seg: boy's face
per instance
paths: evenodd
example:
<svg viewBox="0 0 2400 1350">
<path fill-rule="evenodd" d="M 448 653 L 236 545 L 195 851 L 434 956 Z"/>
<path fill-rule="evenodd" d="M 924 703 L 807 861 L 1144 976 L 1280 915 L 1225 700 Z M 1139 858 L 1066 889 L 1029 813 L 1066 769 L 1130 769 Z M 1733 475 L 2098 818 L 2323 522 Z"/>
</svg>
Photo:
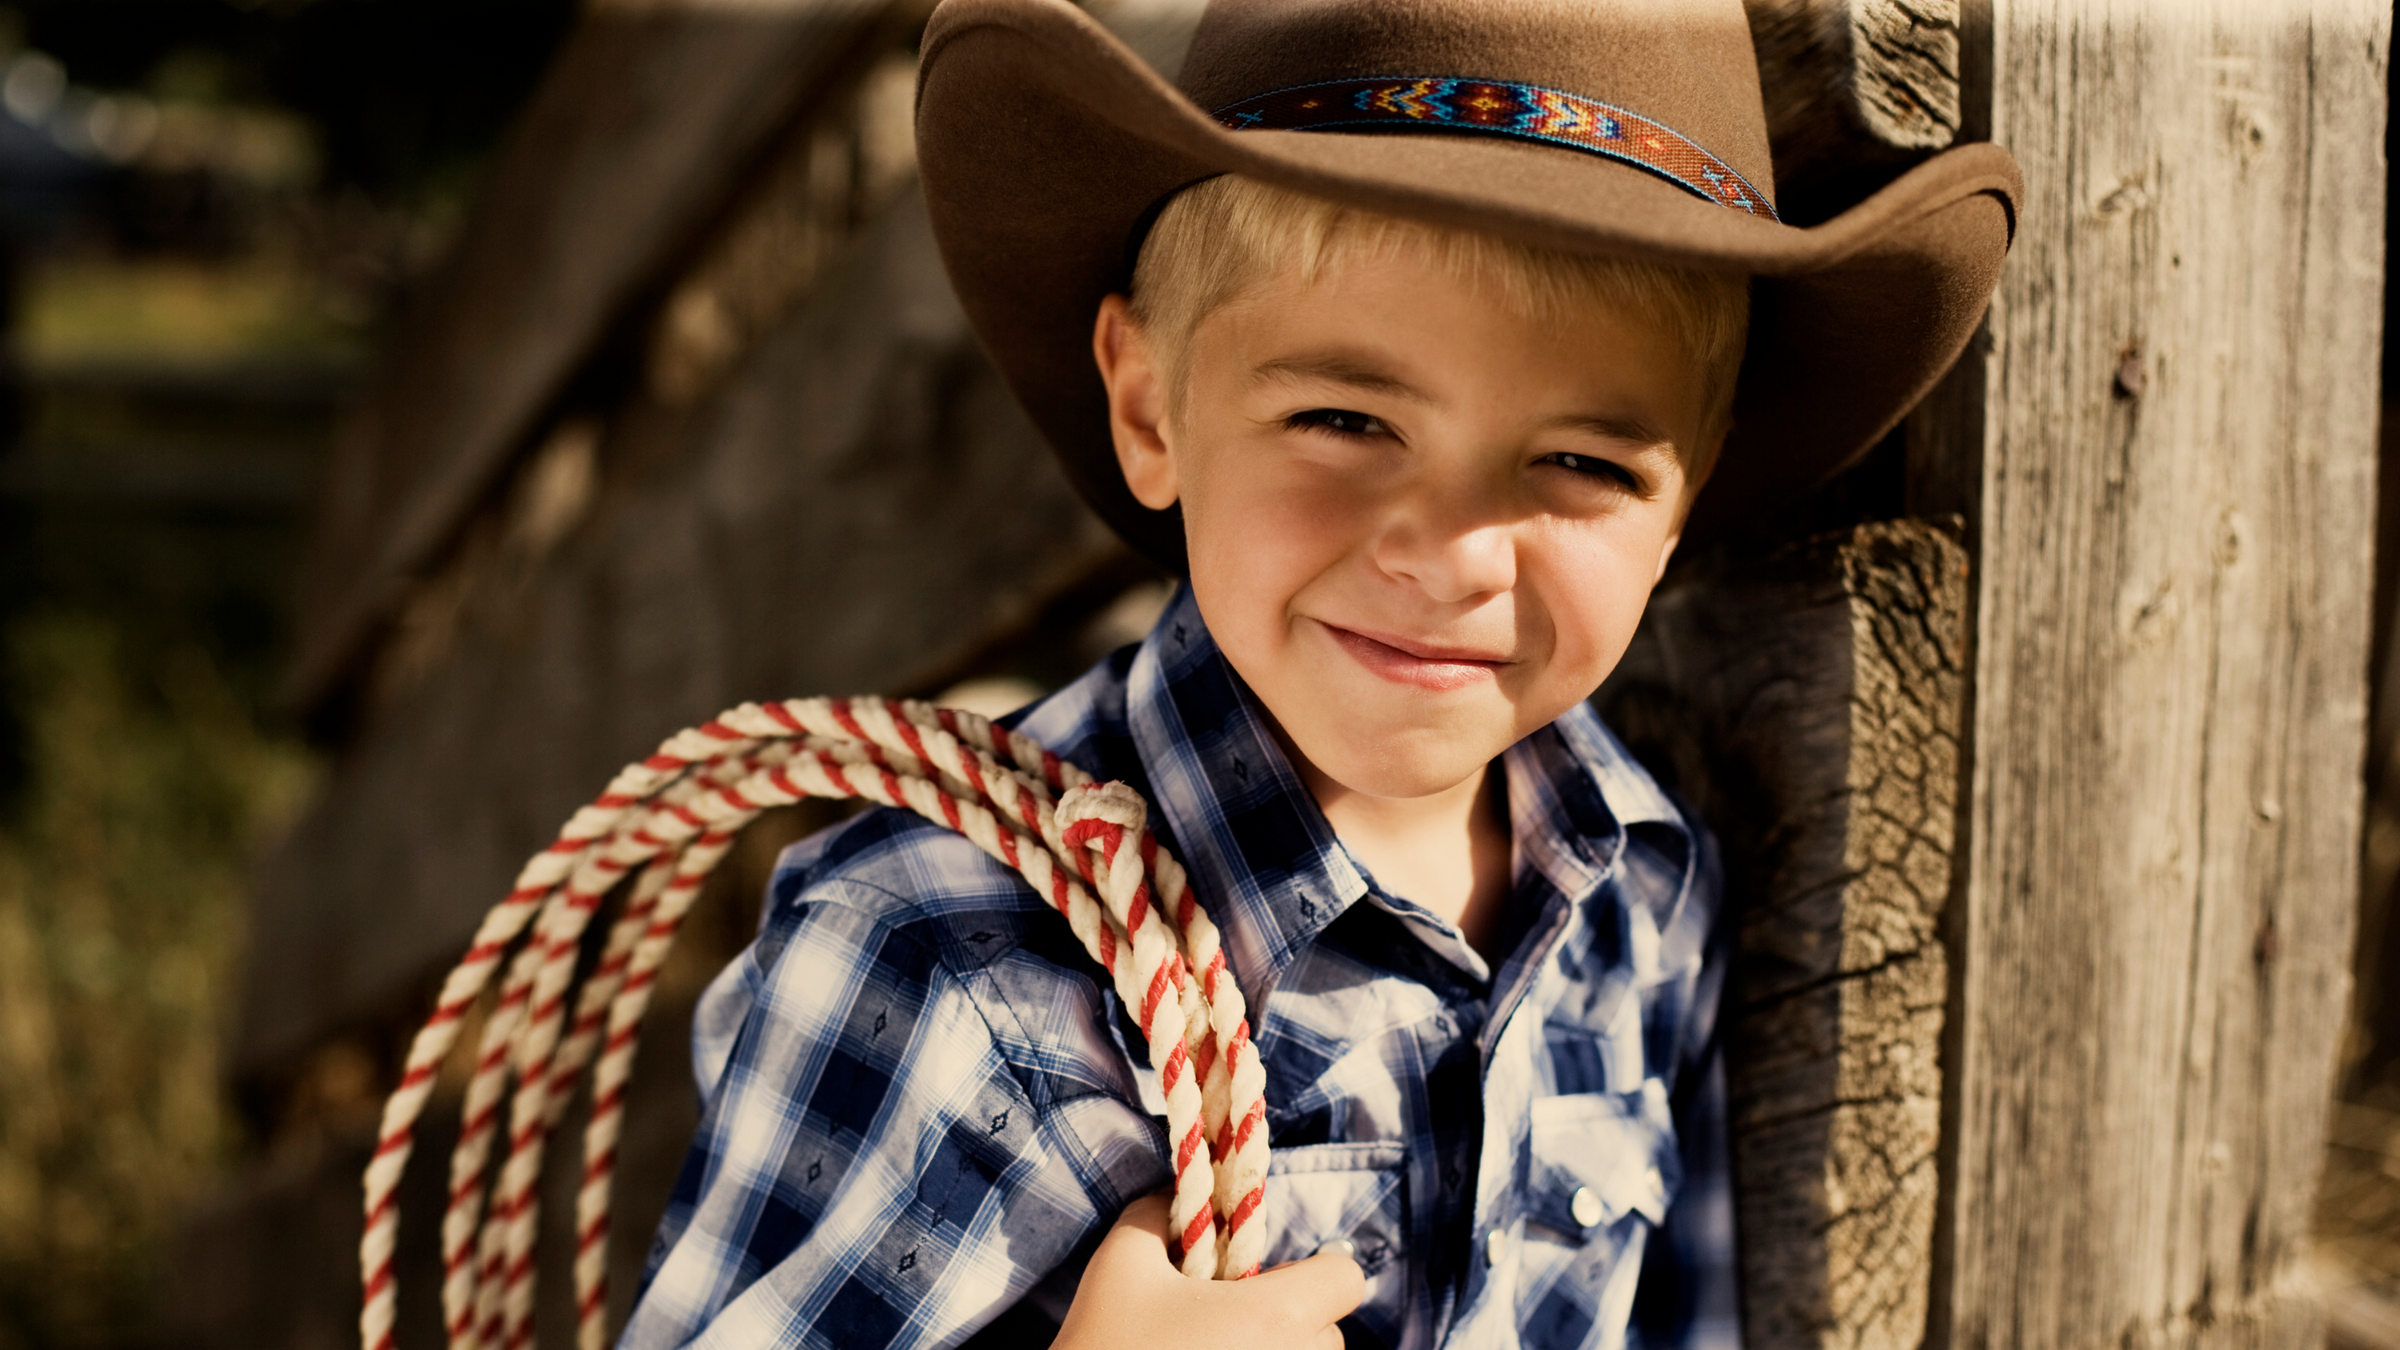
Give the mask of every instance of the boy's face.
<svg viewBox="0 0 2400 1350">
<path fill-rule="evenodd" d="M 1704 417 L 1700 371 L 1669 333 L 1614 312 L 1592 311 L 1570 324 L 1542 324 L 1507 311 L 1476 286 L 1411 253 L 1389 259 L 1347 259 L 1311 284 L 1295 268 L 1250 288 L 1199 323 L 1188 344 L 1182 403 L 1171 417 L 1164 374 L 1120 297 L 1104 302 L 1095 333 L 1120 461 L 1135 497 L 1155 510 L 1182 501 L 1195 597 L 1216 641 L 1312 768 L 1350 790 L 1379 797 L 1416 798 L 1457 787 L 1509 746 L 1590 695 L 1619 659 L 1681 531 Z"/>
</svg>

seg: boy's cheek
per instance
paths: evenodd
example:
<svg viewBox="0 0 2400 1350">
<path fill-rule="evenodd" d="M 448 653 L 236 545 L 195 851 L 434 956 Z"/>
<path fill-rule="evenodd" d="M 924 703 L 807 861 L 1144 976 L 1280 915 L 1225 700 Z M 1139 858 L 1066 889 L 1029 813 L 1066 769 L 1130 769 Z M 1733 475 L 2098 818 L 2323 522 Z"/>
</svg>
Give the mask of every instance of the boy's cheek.
<svg viewBox="0 0 2400 1350">
<path fill-rule="evenodd" d="M 1286 585 L 1297 587 L 1349 550 L 1372 506 L 1332 475 L 1291 471 L 1290 465 L 1254 464 L 1247 473 L 1220 475 L 1188 495 L 1185 503 L 1192 567 L 1220 570 L 1246 590 Z"/>
<path fill-rule="evenodd" d="M 1339 445 L 1319 446 L 1286 434 L 1211 447 L 1200 458 L 1191 490 L 1208 503 L 1223 506 L 1222 515 L 1236 522 L 1271 518 L 1314 523 L 1317 530 L 1334 527 L 1337 522 L 1367 512 L 1380 494 L 1373 464 L 1363 452 Z"/>
<path fill-rule="evenodd" d="M 1656 577 L 1658 555 L 1665 545 L 1665 529 L 1659 528 L 1633 539 L 1593 540 L 1564 548 L 1530 580 L 1529 589 L 1543 597 L 1541 609 L 1553 633 L 1549 647 L 1554 678 L 1561 684 L 1585 686 L 1580 698 L 1606 678 L 1621 658 L 1643 615 Z"/>
</svg>

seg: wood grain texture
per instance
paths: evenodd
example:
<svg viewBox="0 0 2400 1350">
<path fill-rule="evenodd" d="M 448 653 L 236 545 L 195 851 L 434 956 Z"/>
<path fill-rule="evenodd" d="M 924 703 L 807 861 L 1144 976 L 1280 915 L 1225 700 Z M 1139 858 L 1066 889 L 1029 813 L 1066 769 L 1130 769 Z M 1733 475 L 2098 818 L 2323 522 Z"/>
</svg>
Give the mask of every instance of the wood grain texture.
<svg viewBox="0 0 2400 1350">
<path fill-rule="evenodd" d="M 346 672 L 413 581 L 440 559 L 611 325 L 693 240 L 799 105 L 854 59 L 853 49 L 887 9 L 884 0 L 790 0 L 733 7 L 598 8 L 583 17 L 489 171 L 461 240 L 370 391 L 340 432 L 321 492 L 304 578 L 293 697 L 306 706 Z"/>
<path fill-rule="evenodd" d="M 942 275 L 919 198 L 909 191 L 791 319 L 766 337 L 708 400 L 682 406 L 636 399 L 608 422 L 598 501 L 553 553 L 503 563 L 447 623 L 452 633 L 403 695 L 381 707 L 263 875 L 254 913 L 249 981 L 236 1072 L 264 1073 L 331 1031 L 407 1008 L 427 975 L 447 967 L 521 862 L 618 768 L 672 732 L 742 700 L 814 692 L 932 692 L 971 652 L 1024 625 L 1053 596 L 1126 555 L 1072 491 L 974 341 Z"/>
<path fill-rule="evenodd" d="M 1746 1343 L 1759 1350 L 1910 1350 L 1923 1340 L 1932 1270 L 1941 1092 L 1940 1049 L 1949 974 L 1939 928 L 1950 883 L 1964 671 L 1967 579 L 1964 550 L 1948 532 L 1922 521 L 1870 524 L 1766 557 L 1710 567 L 1655 599 L 1635 648 L 1601 696 L 1613 726 L 1685 791 L 1719 832 L 1739 937 L 1726 1014 Z"/>
<path fill-rule="evenodd" d="M 1929 439 L 1975 459 L 1973 514 L 1980 579 L 1958 1009 L 1956 1152 L 1945 1209 L 1946 1285 L 1933 1339 L 1948 1346 L 2308 1346 L 2323 1334 L 2302 1258 L 2346 991 L 2359 822 L 2384 192 L 2382 151 L 2389 8 L 2363 0 L 2271 4 L 2002 0 L 1989 11 L 1991 133 L 2022 159 L 2029 191 L 1980 364 Z"/>
<path fill-rule="evenodd" d="M 1773 154 L 1779 207 L 1786 218 L 1811 224 L 1845 208 L 1926 153 L 1949 145 L 1959 132 L 1959 0 L 1744 0 L 1754 38 Z"/>
<path fill-rule="evenodd" d="M 1958 0 L 1849 0 L 1848 11 L 1854 79 L 1851 85 L 1861 121 L 1878 139 L 1891 145 L 1919 149 L 1939 149 L 1952 143 L 1959 126 Z"/>
</svg>

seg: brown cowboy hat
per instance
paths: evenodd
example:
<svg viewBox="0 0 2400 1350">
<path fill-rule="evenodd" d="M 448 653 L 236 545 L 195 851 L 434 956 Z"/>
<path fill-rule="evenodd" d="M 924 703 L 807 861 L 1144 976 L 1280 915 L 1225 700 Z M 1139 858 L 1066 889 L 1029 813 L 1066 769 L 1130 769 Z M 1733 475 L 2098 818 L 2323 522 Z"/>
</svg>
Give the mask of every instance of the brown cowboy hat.
<svg viewBox="0 0 2400 1350">
<path fill-rule="evenodd" d="M 1752 328 L 1726 448 L 1691 526 L 1708 534 L 1756 520 L 1851 463 L 1890 429 L 1955 360 L 1988 302 L 2011 237 L 2022 179 L 2011 155 L 1994 144 L 1967 145 L 1936 156 L 1837 218 L 1805 229 L 1774 216 L 1769 149 L 1751 37 L 1738 0 L 1213 0 L 1199 23 L 1177 89 L 1067 0 L 944 0 L 927 27 L 919 75 L 917 137 L 924 192 L 949 274 L 975 330 L 1084 497 L 1129 541 L 1171 567 L 1184 561 L 1180 513 L 1143 508 L 1122 483 L 1089 342 L 1098 303 L 1126 286 L 1140 235 L 1176 190 L 1229 171 L 1317 197 L 1566 250 L 1625 255 L 1754 275 Z"/>
</svg>

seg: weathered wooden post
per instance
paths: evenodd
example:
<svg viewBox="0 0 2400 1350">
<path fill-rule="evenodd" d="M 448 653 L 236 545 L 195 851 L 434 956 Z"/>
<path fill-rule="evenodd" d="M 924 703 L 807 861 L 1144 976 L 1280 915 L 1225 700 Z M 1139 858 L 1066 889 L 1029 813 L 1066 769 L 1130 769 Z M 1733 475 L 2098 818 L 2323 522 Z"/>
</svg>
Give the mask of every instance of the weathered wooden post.
<svg viewBox="0 0 2400 1350">
<path fill-rule="evenodd" d="M 2384 204 L 2382 146 L 2389 12 L 2371 1 L 2103 0 L 1752 0 L 1785 201 L 1805 217 L 1830 214 L 1950 135 L 2009 144 L 2030 188 L 1988 329 L 1882 465 L 1862 471 L 1864 515 L 1909 515 L 1717 558 L 1664 594 L 1605 700 L 1621 729 L 1683 783 L 1719 826 L 1742 922 L 1727 1008 L 1747 1334 L 1753 1347 L 2315 1345 L 2322 1333 L 2303 1258 L 2347 981 L 2362 760 Z"/>
<path fill-rule="evenodd" d="M 1997 0 L 1966 13 L 1962 133 L 2006 142 L 2023 162 L 2030 191 L 1984 344 L 1911 429 L 1911 485 L 1922 507 L 1963 512 L 1976 562 L 1967 763 L 1950 935 L 1953 971 L 1942 1204 L 1931 1342 L 1955 1347 L 2313 1345 L 2322 1334 L 2303 1259 L 2346 987 L 2360 800 L 2384 210 L 2383 132 L 2390 10 L 2377 1 Z"/>
</svg>

